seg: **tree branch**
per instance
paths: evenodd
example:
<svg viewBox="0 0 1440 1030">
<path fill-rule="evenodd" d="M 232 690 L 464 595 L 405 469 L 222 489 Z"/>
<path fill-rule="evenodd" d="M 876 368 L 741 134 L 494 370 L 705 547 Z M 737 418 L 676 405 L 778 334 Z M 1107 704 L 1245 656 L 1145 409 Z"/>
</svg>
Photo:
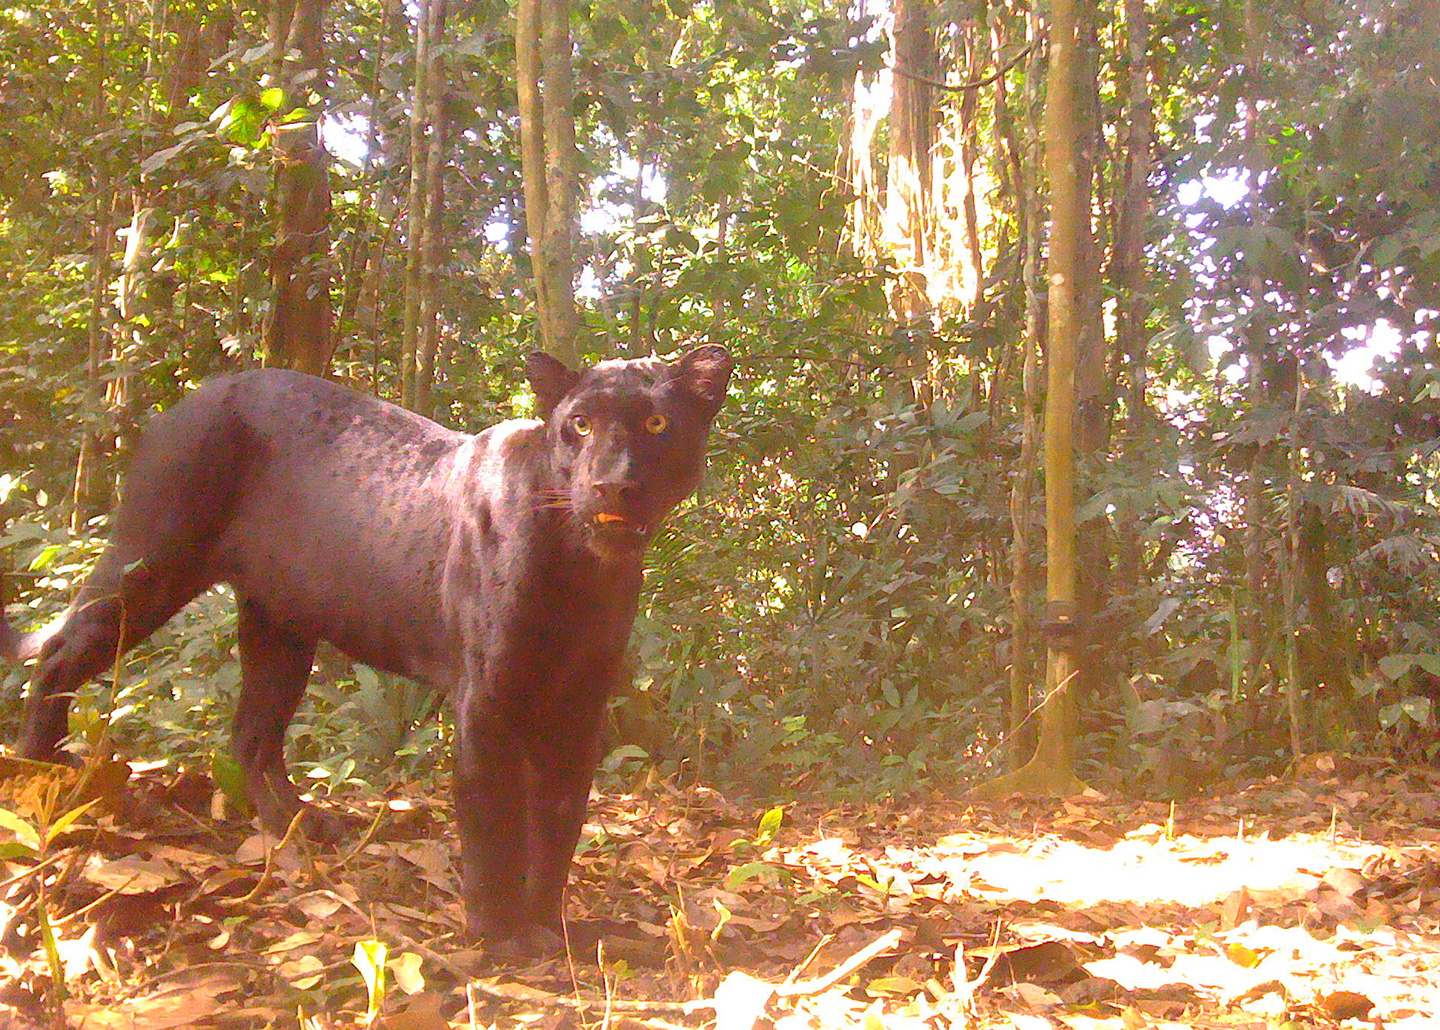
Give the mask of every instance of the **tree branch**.
<svg viewBox="0 0 1440 1030">
<path fill-rule="evenodd" d="M 887 66 L 889 70 L 908 79 L 928 85 L 938 89 L 954 92 L 962 92 L 982 88 L 993 83 L 1013 68 L 1040 45 L 1043 39 L 1035 39 L 1003 66 L 994 72 L 981 78 L 959 83 L 949 83 L 935 79 L 897 65 Z"/>
</svg>

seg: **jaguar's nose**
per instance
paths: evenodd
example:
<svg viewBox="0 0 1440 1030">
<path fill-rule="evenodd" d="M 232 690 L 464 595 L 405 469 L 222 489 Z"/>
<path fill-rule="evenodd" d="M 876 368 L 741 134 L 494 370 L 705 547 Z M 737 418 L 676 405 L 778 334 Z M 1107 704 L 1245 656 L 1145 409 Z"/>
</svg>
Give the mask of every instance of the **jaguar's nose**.
<svg viewBox="0 0 1440 1030">
<path fill-rule="evenodd" d="M 623 510 L 635 499 L 638 492 L 634 484 L 627 481 L 616 480 L 614 481 L 598 481 L 593 484 L 593 488 L 603 507 L 608 511 Z"/>
</svg>

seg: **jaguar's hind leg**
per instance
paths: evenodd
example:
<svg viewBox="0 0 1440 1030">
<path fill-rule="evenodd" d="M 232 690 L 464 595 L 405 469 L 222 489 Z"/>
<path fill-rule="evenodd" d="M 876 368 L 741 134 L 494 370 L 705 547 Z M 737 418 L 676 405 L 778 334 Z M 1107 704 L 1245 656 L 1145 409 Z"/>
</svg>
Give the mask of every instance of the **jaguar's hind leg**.
<svg viewBox="0 0 1440 1030">
<path fill-rule="evenodd" d="M 255 602 L 242 599 L 239 612 L 238 638 L 242 670 L 242 688 L 233 721 L 232 750 L 244 776 L 246 793 L 268 831 L 281 836 L 302 804 L 298 793 L 289 776 L 284 762 L 284 737 L 306 687 L 317 643 L 314 639 L 305 640 L 277 623 Z M 334 829 L 317 823 L 308 828 L 322 836 L 329 836 Z"/>
<path fill-rule="evenodd" d="M 61 627 L 43 646 L 31 680 L 18 754 L 26 758 L 52 761 L 59 756 L 59 744 L 68 729 L 68 709 L 78 686 L 112 668 L 118 658 L 149 636 L 209 584 L 179 575 L 171 575 L 142 561 L 127 563 L 113 549 L 102 556 Z"/>
</svg>

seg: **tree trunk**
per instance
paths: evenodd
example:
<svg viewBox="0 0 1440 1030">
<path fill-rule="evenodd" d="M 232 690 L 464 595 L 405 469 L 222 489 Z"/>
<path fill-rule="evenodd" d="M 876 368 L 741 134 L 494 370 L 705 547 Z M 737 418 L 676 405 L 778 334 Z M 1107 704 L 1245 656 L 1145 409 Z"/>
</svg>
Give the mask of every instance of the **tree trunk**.
<svg viewBox="0 0 1440 1030">
<path fill-rule="evenodd" d="M 387 58 L 391 25 L 404 16 L 403 6 L 396 0 L 383 0 L 379 29 L 374 44 L 374 52 L 368 89 L 371 101 L 367 117 L 366 145 L 360 177 L 352 242 L 340 273 L 340 301 L 334 329 L 337 351 L 347 349 L 343 336 L 359 332 L 357 312 L 361 303 L 375 245 L 375 236 L 387 222 L 378 216 L 381 205 L 376 202 L 378 179 L 374 172 L 375 158 L 381 139 L 379 131 L 381 116 L 381 72 Z M 372 377 L 371 389 L 379 396 L 378 383 Z"/>
<path fill-rule="evenodd" d="M 1111 281 L 1118 298 L 1115 331 L 1115 367 L 1123 385 L 1126 448 L 1132 464 L 1140 459 L 1148 418 L 1146 371 L 1148 302 L 1144 272 L 1145 229 L 1150 213 L 1148 181 L 1152 160 L 1153 119 L 1147 62 L 1149 26 L 1145 0 L 1124 0 L 1126 37 L 1123 61 L 1128 92 L 1125 121 L 1127 127 L 1123 176 L 1116 204 L 1117 226 L 1111 261 Z M 1140 583 L 1142 567 L 1139 529 L 1129 512 L 1122 512 L 1117 519 L 1117 590 L 1134 590 Z"/>
<path fill-rule="evenodd" d="M 1020 768 L 1031 753 L 1034 733 L 1030 730 L 1032 666 L 1030 656 L 1033 621 L 1030 609 L 1030 597 L 1033 587 L 1030 557 L 1033 523 L 1033 493 L 1038 471 L 1040 390 L 1039 381 L 1039 359 L 1041 323 L 1039 295 L 1036 286 L 1038 252 L 1040 244 L 1038 202 L 1033 196 L 1022 193 L 1019 201 L 1024 208 L 1022 223 L 1026 249 L 1022 274 L 1025 284 L 1026 312 L 1021 378 L 1021 450 L 1011 486 L 1010 509 L 1012 528 L 1011 584 L 1012 632 L 1007 736 L 1012 770 Z"/>
<path fill-rule="evenodd" d="M 1008 134 L 1006 151 L 1010 154 L 1022 254 L 1021 265 L 1025 304 L 1025 322 L 1021 345 L 1019 407 L 1021 430 L 1021 450 L 1011 486 L 1010 509 L 1012 527 L 1010 592 L 1012 608 L 1012 624 L 1007 731 L 1010 770 L 1019 770 L 1033 753 L 1035 732 L 1030 720 L 1034 664 L 1031 659 L 1033 621 L 1031 602 L 1033 571 L 1030 558 L 1035 520 L 1033 498 L 1039 470 L 1040 355 L 1046 326 L 1038 287 L 1040 258 L 1044 229 L 1040 200 L 1036 187 L 1041 178 L 1032 155 L 1035 148 L 1020 146 L 1007 119 L 998 128 Z M 1039 62 L 1038 54 L 1031 56 L 1022 110 L 1033 111 Z M 1025 131 L 1032 140 L 1040 136 L 1032 118 L 1025 117 Z M 1003 85 L 997 96 L 997 113 L 1003 103 Z"/>
<path fill-rule="evenodd" d="M 980 785 L 977 796 L 994 796 L 1010 792 L 1069 793 L 1081 787 L 1073 772 L 1074 735 L 1074 683 L 1081 670 L 1077 608 L 1077 537 L 1074 519 L 1076 388 L 1079 341 L 1085 330 L 1086 294 L 1097 286 L 1087 272 L 1086 251 L 1090 237 L 1090 185 L 1082 151 L 1085 126 L 1081 77 L 1086 64 L 1082 46 L 1085 35 L 1078 0 L 1054 0 L 1050 36 L 1050 60 L 1045 113 L 1045 160 L 1050 186 L 1049 312 L 1044 454 L 1047 528 L 1047 672 L 1036 753 L 1023 768 Z"/>
<path fill-rule="evenodd" d="M 518 0 L 516 36 L 517 86 L 521 129 L 522 171 L 532 275 L 535 283 L 537 320 L 544 349 L 572 366 L 578 360 L 580 324 L 573 293 L 577 173 L 578 160 L 575 145 L 568 8 L 567 0 Z"/>
<path fill-rule="evenodd" d="M 110 253 L 114 235 L 115 188 L 104 165 L 95 169 L 93 186 L 95 209 L 88 289 L 89 323 L 87 333 L 86 384 L 88 421 L 80 436 L 70 514 L 70 531 L 78 535 L 91 518 L 110 509 L 112 497 L 109 485 L 98 472 L 105 436 L 99 422 L 104 407 L 105 385 L 101 369 L 102 355 L 110 350 L 110 340 L 105 309 L 110 279 Z M 108 24 L 105 7 L 97 8 L 96 60 L 98 68 L 92 108 L 96 125 L 108 123 L 106 97 L 110 85 L 108 75 Z"/>
<path fill-rule="evenodd" d="M 87 415 L 92 419 L 98 419 L 103 409 L 105 389 L 101 366 L 102 356 L 110 349 L 105 306 L 110 278 L 110 249 L 113 239 L 114 190 L 105 171 L 101 169 L 96 172 L 95 190 L 95 226 L 92 240 L 90 278 L 88 287 L 89 323 L 87 334 L 86 387 L 88 396 Z M 77 459 L 70 522 L 71 532 L 78 535 L 91 518 L 109 510 L 112 499 L 109 485 L 100 474 L 100 463 L 105 437 L 98 425 L 92 422 L 82 431 Z"/>
<path fill-rule="evenodd" d="M 1300 510 L 1300 493 L 1303 474 L 1302 444 L 1299 438 L 1306 394 L 1304 363 L 1297 362 L 1291 424 L 1286 443 L 1286 536 L 1282 569 L 1282 580 L 1286 636 L 1286 696 L 1292 758 L 1297 760 L 1308 752 L 1311 740 L 1310 721 L 1307 717 L 1306 691 L 1300 664 L 1302 646 L 1301 584 L 1299 558 L 1302 548 Z"/>
<path fill-rule="evenodd" d="M 129 224 L 118 233 L 125 240 L 115 291 L 116 324 L 110 334 L 109 367 L 105 372 L 104 403 L 114 423 L 114 434 L 105 433 L 91 441 L 88 468 L 119 467 L 124 462 L 106 462 L 103 450 L 111 443 L 115 452 L 126 452 L 133 443 L 138 413 L 146 404 L 139 392 L 145 378 L 134 374 L 148 363 L 158 348 L 154 343 L 162 314 L 151 300 L 148 287 L 165 244 L 155 239 L 169 217 L 167 198 L 151 177 L 143 173 L 136 178 L 127 203 L 116 190 L 111 215 L 122 217 L 128 208 Z M 179 25 L 166 25 L 166 18 L 175 13 L 159 3 L 150 6 L 149 40 L 166 39 L 172 31 L 179 44 L 172 52 L 164 53 L 152 46 L 145 51 L 145 80 L 150 83 L 168 63 L 162 92 L 168 102 L 164 108 L 151 104 L 152 91 L 147 88 L 141 93 L 147 123 L 157 140 L 165 139 L 186 99 L 205 78 L 211 54 L 227 47 L 233 24 L 229 11 L 189 9 L 179 12 Z M 95 486 L 97 500 L 109 498 L 115 483 Z"/>
<path fill-rule="evenodd" d="M 1119 298 L 1116 314 L 1116 355 L 1124 373 L 1126 430 L 1133 438 L 1144 425 L 1147 412 L 1146 392 L 1147 318 L 1150 306 L 1145 294 L 1144 261 L 1145 227 L 1150 214 L 1148 181 L 1152 163 L 1153 117 L 1148 74 L 1149 23 L 1145 0 L 1124 0 L 1126 31 L 1125 67 L 1128 96 L 1125 119 L 1127 129 L 1121 197 L 1117 201 L 1118 213 L 1116 235 L 1112 257 L 1112 280 Z"/>
<path fill-rule="evenodd" d="M 892 313 L 901 325 L 917 322 L 930 314 L 928 270 L 934 244 L 933 153 L 937 131 L 933 81 L 937 73 L 938 57 L 930 21 L 929 0 L 897 0 L 893 28 L 893 59 L 897 73 L 892 78 L 892 95 L 889 116 L 890 142 L 884 220 L 886 239 L 897 259 L 900 274 L 891 294 Z M 922 378 L 926 370 L 918 368 L 916 378 Z"/>
<path fill-rule="evenodd" d="M 284 90 L 284 101 L 274 122 L 276 243 L 269 267 L 274 301 L 263 335 L 266 365 L 291 368 L 317 375 L 324 373 L 333 351 L 329 233 L 330 202 L 329 157 L 320 141 L 319 124 L 325 81 L 322 28 L 324 0 L 275 0 L 270 27 L 273 82 Z"/>
<path fill-rule="evenodd" d="M 410 119 L 410 177 L 406 242 L 405 313 L 402 331 L 402 405 L 429 416 L 439 327 L 439 268 L 442 251 L 443 197 L 443 159 L 447 135 L 444 119 L 445 68 L 442 54 L 447 14 L 447 0 L 420 0 L 417 20 L 413 94 Z"/>
<path fill-rule="evenodd" d="M 425 199 L 420 242 L 420 331 L 416 361 L 414 410 L 428 417 L 433 413 L 432 390 L 435 380 L 440 324 L 441 267 L 444 254 L 444 161 L 448 132 L 444 110 L 444 88 L 446 80 L 446 67 L 443 55 L 447 16 L 447 0 L 428 0 L 431 10 L 427 102 L 428 141 L 425 156 Z"/>
<path fill-rule="evenodd" d="M 1074 460 L 1081 468 L 1088 467 L 1109 446 L 1114 405 L 1112 384 L 1107 376 L 1106 347 L 1100 285 L 1102 248 L 1091 233 L 1096 155 L 1101 145 L 1097 62 L 1100 48 L 1092 6 L 1078 5 L 1078 38 L 1074 96 L 1079 116 L 1076 131 L 1078 149 L 1075 173 L 1080 194 L 1079 261 L 1076 301 L 1081 320 L 1076 345 Z M 1076 527 L 1076 617 L 1085 641 L 1091 641 L 1098 616 L 1107 607 L 1111 589 L 1112 534 L 1109 514 L 1102 514 Z M 1071 694 L 1076 702 L 1100 691 L 1114 680 L 1110 650 L 1102 647 L 1091 651 L 1079 665 Z M 1091 491 L 1087 486 L 1077 491 L 1078 502 L 1088 501 Z"/>
<path fill-rule="evenodd" d="M 1269 640 L 1273 611 L 1266 603 L 1270 566 L 1266 556 L 1268 509 L 1266 490 L 1274 447 L 1263 442 L 1255 444 L 1244 492 L 1245 615 L 1243 629 L 1247 654 L 1245 678 L 1250 698 L 1258 698 L 1267 675 Z M 1251 220 L 1256 225 L 1263 223 L 1265 216 L 1259 197 L 1261 178 L 1267 164 L 1258 124 L 1257 105 L 1261 95 L 1259 75 L 1260 47 L 1258 23 L 1254 0 L 1244 0 L 1245 58 L 1249 88 L 1243 127 L 1244 147 Z M 1263 315 L 1271 305 L 1264 299 L 1265 285 L 1258 272 L 1252 272 L 1248 283 L 1252 314 L 1246 327 L 1247 389 L 1252 411 L 1259 411 L 1270 401 L 1262 369 L 1270 346 L 1268 320 Z"/>
</svg>

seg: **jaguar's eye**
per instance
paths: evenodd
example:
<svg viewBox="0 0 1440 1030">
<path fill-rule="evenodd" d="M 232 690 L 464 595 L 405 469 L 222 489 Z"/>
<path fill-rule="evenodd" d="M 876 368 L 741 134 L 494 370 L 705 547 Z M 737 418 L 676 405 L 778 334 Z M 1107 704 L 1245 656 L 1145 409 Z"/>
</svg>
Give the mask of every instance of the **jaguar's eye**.
<svg viewBox="0 0 1440 1030">
<path fill-rule="evenodd" d="M 576 415 L 571 420 L 571 427 L 578 436 L 585 437 L 589 436 L 593 430 L 593 425 L 588 417 L 581 415 Z"/>
<path fill-rule="evenodd" d="M 655 435 L 663 433 L 668 427 L 668 419 L 664 414 L 658 413 L 654 413 L 648 417 L 645 423 L 645 428 L 648 433 Z"/>
</svg>

